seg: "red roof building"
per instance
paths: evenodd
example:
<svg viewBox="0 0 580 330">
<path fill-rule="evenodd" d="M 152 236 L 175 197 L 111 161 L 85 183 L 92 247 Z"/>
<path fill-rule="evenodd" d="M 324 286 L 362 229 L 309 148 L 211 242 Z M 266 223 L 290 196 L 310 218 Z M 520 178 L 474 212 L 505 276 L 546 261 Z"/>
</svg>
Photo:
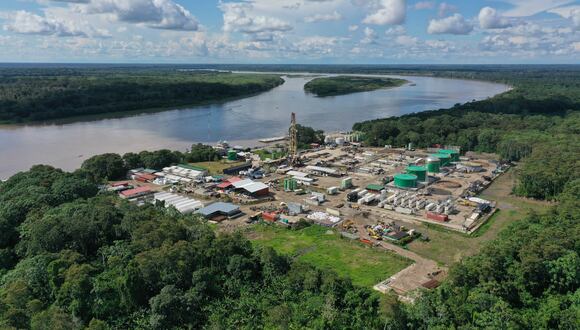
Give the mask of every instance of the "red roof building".
<svg viewBox="0 0 580 330">
<path fill-rule="evenodd" d="M 142 173 L 136 173 L 135 176 L 134 174 L 135 180 L 143 182 L 150 182 L 156 179 L 158 177 L 152 174 L 146 173 L 140 172 Z"/>
<path fill-rule="evenodd" d="M 229 188 L 233 186 L 233 183 L 237 182 L 242 181 L 242 179 L 238 177 L 232 177 L 228 179 L 217 185 L 217 188 L 221 189 L 225 189 Z"/>
<path fill-rule="evenodd" d="M 153 193 L 153 192 L 150 188 L 141 186 L 143 187 L 139 187 L 132 189 L 121 191 L 119 194 L 121 198 L 130 199 L 139 197 L 147 195 Z"/>
</svg>

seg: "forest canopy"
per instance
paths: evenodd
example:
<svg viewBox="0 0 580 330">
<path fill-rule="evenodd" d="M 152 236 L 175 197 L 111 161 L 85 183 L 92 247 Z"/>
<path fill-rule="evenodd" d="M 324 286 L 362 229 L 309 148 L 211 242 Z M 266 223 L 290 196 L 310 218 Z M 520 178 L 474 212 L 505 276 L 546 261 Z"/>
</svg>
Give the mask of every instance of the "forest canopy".
<svg viewBox="0 0 580 330">
<path fill-rule="evenodd" d="M 297 328 L 372 329 L 380 326 L 378 295 L 366 289 L 355 287 L 349 280 L 278 254 L 272 249 L 255 247 L 240 234 L 215 234 L 205 221 L 194 215 L 183 216 L 175 210 L 153 205 L 138 206 L 107 193 L 97 194 L 96 187 L 81 176 L 63 172 L 48 166 L 35 166 L 30 171 L 19 173 L 0 185 L 0 300 L 0 328 L 7 329 L 157 329 L 202 328 L 226 329 Z"/>
<path fill-rule="evenodd" d="M 222 101 L 232 98 L 246 96 L 266 91 L 283 83 L 283 79 L 276 75 L 260 74 L 243 74 L 201 71 L 155 70 L 134 70 L 112 69 L 95 70 L 83 69 L 47 69 L 34 70 L 18 69 L 0 69 L 0 122 L 11 123 L 48 120 L 78 116 L 171 108 L 196 105 L 204 103 Z"/>
<path fill-rule="evenodd" d="M 390 78 L 361 77 L 351 76 L 340 76 L 336 77 L 323 77 L 314 79 L 305 84 L 304 89 L 306 92 L 311 93 L 319 97 L 343 95 L 348 94 L 361 92 L 372 91 L 383 88 L 396 87 L 400 86 L 406 83 L 406 80 Z"/>
</svg>

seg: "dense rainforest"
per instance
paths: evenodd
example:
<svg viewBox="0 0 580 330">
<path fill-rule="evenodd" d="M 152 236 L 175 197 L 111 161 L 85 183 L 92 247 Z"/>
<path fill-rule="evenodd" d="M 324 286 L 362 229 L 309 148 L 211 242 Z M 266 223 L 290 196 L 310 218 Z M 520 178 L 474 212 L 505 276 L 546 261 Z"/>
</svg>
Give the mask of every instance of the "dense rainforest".
<svg viewBox="0 0 580 330">
<path fill-rule="evenodd" d="M 396 87 L 403 85 L 406 81 L 401 79 L 387 78 L 364 77 L 348 76 L 339 76 L 335 77 L 328 77 L 316 78 L 305 84 L 304 89 L 306 92 L 311 93 L 319 97 L 333 96 L 342 95 L 361 92 L 372 91 L 383 88 Z"/>
<path fill-rule="evenodd" d="M 52 68 L 36 69 L 0 68 L 0 122 L 13 123 L 48 120 L 88 115 L 151 110 L 196 105 L 202 103 L 224 101 L 231 98 L 247 96 L 266 91 L 283 83 L 279 76 L 263 74 L 241 74 L 207 71 L 183 71 L 171 69 L 134 69 L 112 68 L 97 70 L 78 68 Z"/>
<path fill-rule="evenodd" d="M 204 221 L 195 216 L 184 216 L 175 211 L 152 205 L 139 207 L 108 193 L 98 193 L 95 184 L 79 173 L 66 173 L 48 166 L 37 165 L 27 172 L 21 172 L 0 185 L 0 329 L 153 329 L 201 328 L 224 329 L 291 328 L 377 328 L 382 321 L 378 318 L 379 302 L 376 293 L 353 286 L 349 280 L 280 255 L 268 248 L 257 248 L 239 234 L 217 236 Z"/>
</svg>

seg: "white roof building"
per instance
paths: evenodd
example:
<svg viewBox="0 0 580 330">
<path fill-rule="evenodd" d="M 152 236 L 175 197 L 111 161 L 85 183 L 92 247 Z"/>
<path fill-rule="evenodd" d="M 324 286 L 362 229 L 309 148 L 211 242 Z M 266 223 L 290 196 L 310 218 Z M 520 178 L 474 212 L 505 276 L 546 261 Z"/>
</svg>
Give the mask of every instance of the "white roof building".
<svg viewBox="0 0 580 330">
<path fill-rule="evenodd" d="M 231 184 L 237 189 L 242 189 L 252 194 L 269 188 L 267 185 L 261 182 L 256 182 L 252 180 L 248 179 L 243 179 L 245 180 L 238 181 Z"/>
<path fill-rule="evenodd" d="M 197 210 L 203 208 L 203 204 L 199 201 L 175 194 L 167 192 L 159 192 L 154 194 L 154 201 L 161 201 L 165 202 L 166 207 L 172 206 L 176 208 L 179 212 L 183 214 L 187 214 L 192 213 Z"/>
</svg>

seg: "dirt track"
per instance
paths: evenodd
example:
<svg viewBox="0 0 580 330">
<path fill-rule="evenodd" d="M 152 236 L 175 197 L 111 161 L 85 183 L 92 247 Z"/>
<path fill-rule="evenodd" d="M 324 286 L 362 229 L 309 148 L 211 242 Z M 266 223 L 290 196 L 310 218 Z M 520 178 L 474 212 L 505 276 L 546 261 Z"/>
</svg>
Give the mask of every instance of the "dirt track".
<svg viewBox="0 0 580 330">
<path fill-rule="evenodd" d="M 422 257 L 415 253 L 398 246 L 384 242 L 372 239 L 363 225 L 358 224 L 357 228 L 362 239 L 367 239 L 378 244 L 378 246 L 414 261 L 413 264 L 397 273 L 389 278 L 387 283 L 382 282 L 376 285 L 374 289 L 385 292 L 391 289 L 400 295 L 404 295 L 409 292 L 421 287 L 425 283 L 433 279 L 441 279 L 446 275 L 447 269 L 443 267 L 439 267 L 435 261 Z"/>
</svg>

